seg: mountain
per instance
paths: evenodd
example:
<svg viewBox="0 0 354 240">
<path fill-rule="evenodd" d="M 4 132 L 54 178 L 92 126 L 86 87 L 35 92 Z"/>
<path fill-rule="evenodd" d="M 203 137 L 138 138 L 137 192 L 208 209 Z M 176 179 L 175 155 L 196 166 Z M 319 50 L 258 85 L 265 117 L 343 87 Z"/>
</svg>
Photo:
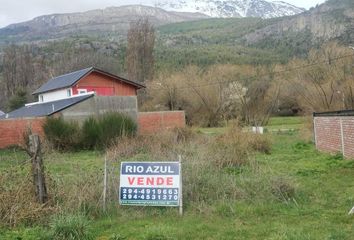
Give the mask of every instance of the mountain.
<svg viewBox="0 0 354 240">
<path fill-rule="evenodd" d="M 118 55 L 123 63 L 126 43 L 123 39 L 129 26 L 129 22 L 147 13 L 149 17 L 157 26 L 155 54 L 157 68 L 162 69 L 179 67 L 181 69 L 190 64 L 205 66 L 217 63 L 236 64 L 263 64 L 284 63 L 295 56 L 305 56 L 311 48 L 318 47 L 322 44 L 333 40 L 348 46 L 354 46 L 354 0 L 329 0 L 323 4 L 297 15 L 266 19 L 253 17 L 249 18 L 211 18 L 202 14 L 169 12 L 158 8 L 138 6 L 131 6 L 91 11 L 84 13 L 52 15 L 39 17 L 28 22 L 12 25 L 0 30 L 0 45 L 10 41 L 15 41 L 27 43 L 38 39 L 38 45 L 44 55 L 53 56 L 60 55 L 65 49 L 69 52 L 82 49 L 117 57 Z M 120 12 L 121 15 L 110 16 L 109 11 Z M 47 39 L 53 39 L 57 41 L 42 41 Z"/>
<path fill-rule="evenodd" d="M 354 0 L 328 0 L 328 1 L 299 15 L 285 18 L 249 33 L 244 36 L 245 41 L 249 44 L 254 44 L 263 45 L 270 42 L 275 45 L 282 43 L 291 41 L 295 42 L 300 41 L 306 41 L 310 44 L 317 45 L 325 42 L 334 40 L 344 44 L 350 44 L 354 43 Z"/>
<path fill-rule="evenodd" d="M 148 17 L 152 23 L 156 26 L 172 23 L 189 21 L 208 18 L 209 17 L 255 17 L 268 18 L 292 15 L 303 12 L 305 10 L 283 2 L 268 2 L 264 0 L 163 0 L 148 0 L 143 3 L 151 6 L 136 5 L 132 5 L 95 10 L 79 13 L 55 14 L 36 17 L 32 20 L 25 22 L 10 25 L 4 28 L 0 29 L 0 43 L 35 41 L 64 38 L 70 36 L 107 36 L 115 39 L 125 37 L 130 22 L 142 17 Z M 131 3 L 138 3 L 138 0 L 130 0 Z"/>
<path fill-rule="evenodd" d="M 243 57 L 251 52 L 245 53 L 242 51 L 234 51 L 235 48 L 241 46 L 248 49 L 254 49 L 273 52 L 273 58 L 280 55 L 280 61 L 286 61 L 296 56 L 306 56 L 310 48 L 316 48 L 329 41 L 336 41 L 343 45 L 350 46 L 354 45 L 354 0 L 328 0 L 328 1 L 303 13 L 297 15 L 271 19 L 249 18 L 208 19 L 185 23 L 179 23 L 166 25 L 159 27 L 160 35 L 166 47 L 173 48 L 182 48 L 187 53 L 189 49 L 193 49 L 200 46 L 205 51 L 207 45 L 209 49 L 213 45 L 223 46 L 230 49 L 224 53 L 231 52 Z M 272 57 L 268 59 L 272 62 Z"/>
<path fill-rule="evenodd" d="M 279 1 L 274 2 L 270 2 L 263 0 L 193 0 L 158 0 L 155 4 L 155 6 L 171 11 L 196 12 L 204 13 L 209 16 L 218 18 L 235 17 L 252 17 L 271 18 L 278 17 L 295 15 L 305 11 L 305 9 L 297 7 L 287 3 Z"/>
<path fill-rule="evenodd" d="M 38 40 L 58 39 L 73 36 L 82 36 L 86 35 L 103 36 L 124 36 L 129 28 L 129 23 L 143 17 L 147 17 L 156 27 L 164 24 L 208 18 L 205 14 L 195 13 L 173 12 L 164 10 L 159 8 L 139 5 L 129 5 L 131 6 L 111 7 L 100 10 L 94 10 L 80 13 L 56 14 L 41 16 L 29 21 L 10 25 L 4 28 L 0 29 L 0 42 L 22 42 Z"/>
</svg>

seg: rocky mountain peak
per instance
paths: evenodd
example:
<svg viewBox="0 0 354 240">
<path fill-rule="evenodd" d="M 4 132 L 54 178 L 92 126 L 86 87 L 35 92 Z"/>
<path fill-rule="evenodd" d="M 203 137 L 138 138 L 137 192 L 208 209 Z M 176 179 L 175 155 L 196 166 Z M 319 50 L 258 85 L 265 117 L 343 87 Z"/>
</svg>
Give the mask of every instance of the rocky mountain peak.
<svg viewBox="0 0 354 240">
<path fill-rule="evenodd" d="M 252 17 L 271 18 L 275 17 L 288 16 L 298 14 L 306 10 L 281 1 L 270 2 L 263 0 L 193 0 L 158 0 L 155 2 L 155 6 L 171 11 L 196 12 L 203 13 L 212 17 Z"/>
</svg>

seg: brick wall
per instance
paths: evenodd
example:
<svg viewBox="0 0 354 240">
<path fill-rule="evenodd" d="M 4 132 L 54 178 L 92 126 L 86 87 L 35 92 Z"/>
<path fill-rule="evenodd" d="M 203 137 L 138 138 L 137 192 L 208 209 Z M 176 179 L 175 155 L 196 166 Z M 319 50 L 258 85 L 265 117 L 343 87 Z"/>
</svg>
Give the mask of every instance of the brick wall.
<svg viewBox="0 0 354 240">
<path fill-rule="evenodd" d="M 41 135 L 39 136 L 44 136 L 42 126 L 45 119 L 46 118 L 25 118 L 23 119 L 6 119 L 0 120 L 0 149 L 5 148 L 12 145 L 19 145 L 23 144 L 23 134 L 28 130 L 26 129 L 31 128 L 32 132 Z"/>
<path fill-rule="evenodd" d="M 29 127 L 32 131 L 32 132 L 41 136 L 45 136 L 42 128 L 45 118 L 24 118 L 22 119 L 6 119 L 0 120 L 0 149 L 5 148 L 12 145 L 19 145 L 23 144 L 23 135 Z M 138 128 L 140 134 L 150 134 L 169 129 L 177 127 L 185 127 L 185 115 L 183 111 L 171 111 L 169 112 L 142 112 L 138 114 Z"/>
<path fill-rule="evenodd" d="M 343 145 L 344 151 L 344 156 L 350 158 L 354 158 L 354 117 L 342 117 L 343 134 L 344 146 Z"/>
<path fill-rule="evenodd" d="M 346 158 L 354 158 L 354 116 L 343 116 L 339 117 L 329 116 L 322 116 L 320 117 L 314 117 L 314 127 L 316 146 L 318 150 L 331 153 L 335 153 L 342 152 Z"/>
<path fill-rule="evenodd" d="M 154 133 L 168 129 L 171 129 L 177 127 L 185 127 L 185 115 L 184 111 L 167 111 L 165 112 L 139 112 L 138 115 L 138 128 L 139 134 L 150 134 Z"/>
</svg>

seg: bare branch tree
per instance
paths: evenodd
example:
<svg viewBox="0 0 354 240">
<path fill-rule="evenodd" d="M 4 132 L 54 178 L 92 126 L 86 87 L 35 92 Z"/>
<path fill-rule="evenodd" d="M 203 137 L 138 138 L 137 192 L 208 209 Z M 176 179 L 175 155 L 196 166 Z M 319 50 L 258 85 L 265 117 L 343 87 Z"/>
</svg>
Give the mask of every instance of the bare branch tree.
<svg viewBox="0 0 354 240">
<path fill-rule="evenodd" d="M 153 53 L 155 42 L 155 30 L 153 26 L 149 21 L 148 18 L 142 18 L 137 21 L 130 24 L 130 28 L 128 32 L 127 39 L 128 43 L 127 47 L 126 64 L 129 79 L 137 81 L 142 83 L 153 78 L 154 70 L 154 58 Z"/>
</svg>

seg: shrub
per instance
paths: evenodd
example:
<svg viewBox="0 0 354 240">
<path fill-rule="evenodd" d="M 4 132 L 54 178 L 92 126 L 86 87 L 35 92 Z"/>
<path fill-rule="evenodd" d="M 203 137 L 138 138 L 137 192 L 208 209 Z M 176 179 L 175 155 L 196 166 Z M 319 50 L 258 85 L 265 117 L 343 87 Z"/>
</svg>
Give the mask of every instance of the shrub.
<svg viewBox="0 0 354 240">
<path fill-rule="evenodd" d="M 249 143 L 252 149 L 259 152 L 267 154 L 270 154 L 271 152 L 271 142 L 269 138 L 267 136 L 258 134 L 252 134 L 252 135 L 249 139 Z"/>
<path fill-rule="evenodd" d="M 94 239 L 90 231 L 89 226 L 89 222 L 85 216 L 81 215 L 60 215 L 53 218 L 53 219 L 50 225 L 52 233 L 51 239 L 58 240 L 83 240 L 83 239 L 87 240 Z"/>
<path fill-rule="evenodd" d="M 248 162 L 250 147 L 248 143 L 247 134 L 242 132 L 242 128 L 235 126 L 230 129 L 224 134 L 218 137 L 211 146 L 209 156 L 212 157 L 211 161 L 215 163 L 216 166 L 220 168 L 229 167 L 238 167 Z"/>
<path fill-rule="evenodd" d="M 134 121 L 130 118 L 124 115 L 117 113 L 115 113 L 111 112 L 113 113 L 108 113 L 101 116 L 98 121 L 98 124 L 101 129 L 101 139 L 103 146 L 109 146 L 115 138 L 123 136 L 131 136 L 135 134 L 137 129 L 137 127 Z"/>
<path fill-rule="evenodd" d="M 284 178 L 275 178 L 271 183 L 271 191 L 272 193 L 278 200 L 287 202 L 295 198 L 295 188 L 293 184 L 288 180 Z"/>
<path fill-rule="evenodd" d="M 149 154 L 152 158 L 156 160 L 177 159 L 177 155 L 176 153 L 178 148 L 179 153 L 182 154 L 184 150 L 184 145 L 190 143 L 191 141 L 196 135 L 191 129 L 186 129 L 176 128 L 168 131 L 164 131 L 153 135 L 139 135 L 132 138 L 128 136 L 120 138 L 119 140 L 108 149 L 109 156 L 111 159 L 120 158 L 130 158 L 135 156 L 139 154 Z"/>
<path fill-rule="evenodd" d="M 93 149 L 97 147 L 101 143 L 102 131 L 101 127 L 96 119 L 92 117 L 90 117 L 83 123 L 82 130 L 82 139 L 83 147 L 87 149 Z"/>
<path fill-rule="evenodd" d="M 9 100 L 8 107 L 10 111 L 12 111 L 23 106 L 27 101 L 27 92 L 24 90 L 18 90 Z"/>
<path fill-rule="evenodd" d="M 182 128 L 175 128 L 171 131 L 176 134 L 176 141 L 179 142 L 185 142 L 191 140 L 194 136 L 195 138 L 195 133 L 192 128 L 189 128 L 186 127 Z"/>
<path fill-rule="evenodd" d="M 103 149 L 111 145 L 116 138 L 124 136 L 131 136 L 135 134 L 137 129 L 136 123 L 130 118 L 119 113 L 107 113 L 97 118 L 91 117 L 85 120 L 81 126 L 76 122 L 67 122 L 60 118 L 48 118 L 43 126 L 46 137 L 53 147 L 59 150 L 75 150 L 84 148 L 85 149 Z"/>
<path fill-rule="evenodd" d="M 0 177 L 0 226 L 11 226 L 9 227 L 17 226 L 21 224 L 32 224 L 40 221 L 43 217 L 56 211 L 56 206 L 53 206 L 53 203 L 50 198 L 48 203 L 44 205 L 40 204 L 36 201 L 32 179 L 30 176 L 23 173 L 24 169 L 23 164 L 1 172 Z M 48 185 L 50 186 L 51 182 L 49 181 Z"/>
<path fill-rule="evenodd" d="M 78 123 L 72 122 L 67 122 L 60 118 L 47 118 L 45 123 L 43 127 L 45 135 L 47 139 L 52 145 L 52 146 L 58 150 L 71 150 L 77 148 L 79 144 L 79 139 L 78 135 L 80 135 L 80 128 Z"/>
</svg>

